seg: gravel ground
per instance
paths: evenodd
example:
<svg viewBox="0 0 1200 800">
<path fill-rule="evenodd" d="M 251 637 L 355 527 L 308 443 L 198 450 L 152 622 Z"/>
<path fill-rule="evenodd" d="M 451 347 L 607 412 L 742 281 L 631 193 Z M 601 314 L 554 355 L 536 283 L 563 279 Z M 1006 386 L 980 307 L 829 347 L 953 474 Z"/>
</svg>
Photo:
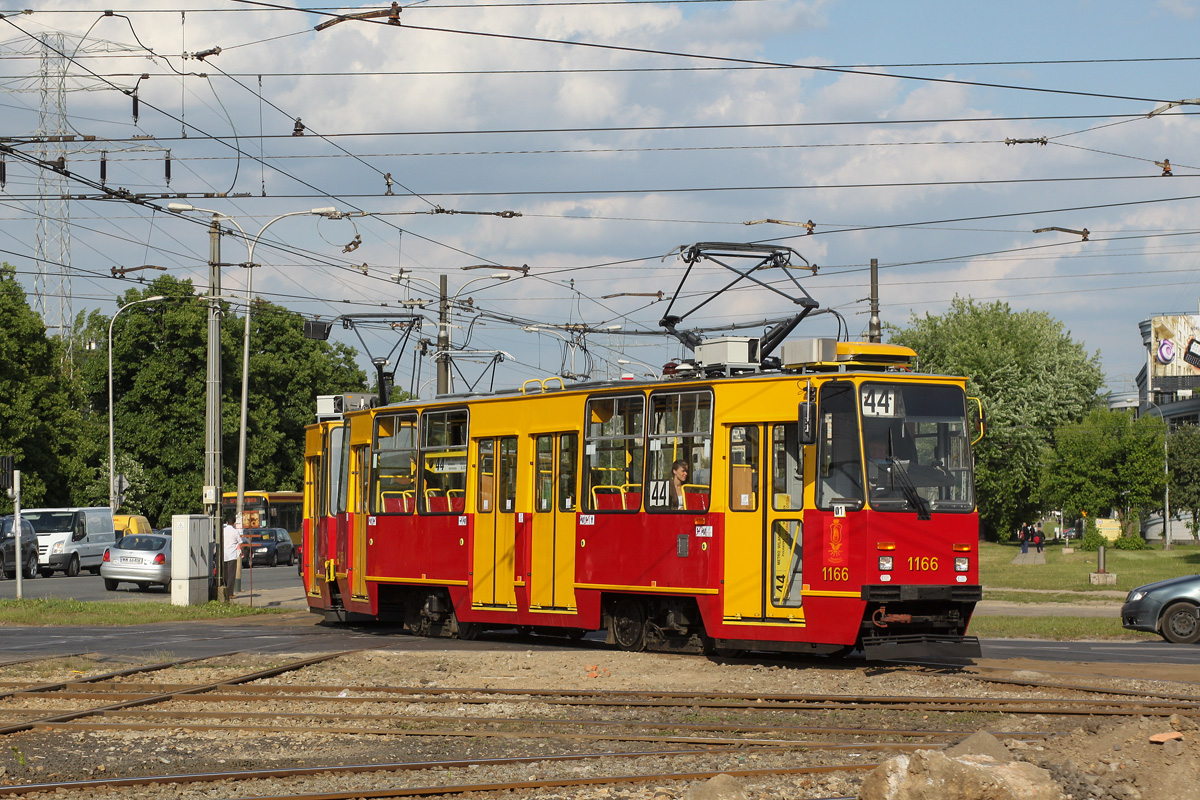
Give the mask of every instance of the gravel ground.
<svg viewBox="0 0 1200 800">
<path fill-rule="evenodd" d="M 599 733 L 595 726 L 551 726 L 535 720 L 595 720 L 705 724 L 742 723 L 961 731 L 932 741 L 952 741 L 974 731 L 1044 731 L 1064 736 L 1008 743 L 1016 756 L 1046 767 L 1073 796 L 1126 800 L 1155 797 L 1188 798 L 1200 781 L 1200 735 L 1188 719 L 1093 720 L 1081 727 L 1079 718 L 872 709 L 823 711 L 713 709 L 692 705 L 669 708 L 550 705 L 512 695 L 481 704 L 461 702 L 382 702 L 377 698 L 358 699 L 366 687 L 397 687 L 580 690 L 601 699 L 619 691 L 650 691 L 964 697 L 1084 697 L 1077 692 L 982 683 L 964 673 L 816 660 L 770 662 L 614 652 L 392 652 L 380 650 L 357 653 L 257 682 L 259 686 L 330 687 L 284 700 L 246 700 L 225 709 L 231 719 L 195 719 L 200 723 L 232 726 L 226 731 L 180 729 L 181 720 L 153 720 L 168 727 L 152 731 L 44 729 L 9 735 L 0 751 L 0 785 L 253 769 L 658 750 L 679 747 L 661 743 L 571 739 L 568 733 Z M 25 793 L 20 797 L 91 798 L 199 798 L 250 797 L 333 790 L 360 791 L 389 787 L 469 784 L 628 775 L 878 763 L 892 754 L 859 747 L 837 750 L 790 746 L 775 752 L 705 753 L 464 767 L 178 785 L 60 790 L 55 793 Z M 738 778 L 747 799 L 853 796 L 866 772 Z M 117 681 L 129 685 L 209 684 L 303 657 L 278 655 L 265 658 L 240 656 L 195 663 Z M 658 780 L 654 782 L 522 791 L 521 797 L 673 800 L 687 793 L 689 782 Z M 0 685 L 27 685 L 107 673 L 121 666 L 72 658 L 70 663 L 37 662 L 0 669 Z M 0 725 L 68 710 L 103 705 L 106 701 L 14 697 L 0 700 Z M 1150 680 L 1074 676 L 1063 683 L 1190 695 L 1193 687 Z M 309 719 L 258 720 L 245 713 L 269 711 L 315 714 L 358 713 L 374 717 L 356 722 Z M 359 735 L 321 730 L 332 726 L 443 729 L 447 735 Z M 867 744 L 880 736 L 781 733 L 785 738 Z M 198 698 L 185 698 L 145 709 L 187 712 L 216 709 Z M 546 737 L 468 737 L 449 734 L 479 728 L 532 732 Z M 1149 745 L 1149 734 L 1183 728 L 1180 746 Z M 237 723 L 299 727 L 294 733 L 235 730 Z M 635 727 L 606 729 L 641 735 L 665 735 L 665 730 Z M 708 735 L 749 740 L 769 738 L 771 733 L 737 734 L 718 732 Z M 1005 674 L 1043 684 L 1052 681 L 1044 672 Z M 480 717 L 477 723 L 438 722 L 429 717 Z M 700 736 L 705 733 L 680 729 L 675 735 Z M 318 701 L 344 693 L 345 701 Z M 892 741 L 931 741 L 895 736 Z"/>
</svg>

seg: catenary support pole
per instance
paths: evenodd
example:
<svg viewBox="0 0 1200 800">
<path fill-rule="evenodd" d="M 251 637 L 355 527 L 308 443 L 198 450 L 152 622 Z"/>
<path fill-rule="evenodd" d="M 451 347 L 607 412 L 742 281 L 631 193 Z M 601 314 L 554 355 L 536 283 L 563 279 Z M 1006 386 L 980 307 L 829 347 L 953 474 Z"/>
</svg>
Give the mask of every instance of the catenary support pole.
<svg viewBox="0 0 1200 800">
<path fill-rule="evenodd" d="M 208 312 L 208 333 L 205 428 L 206 434 L 204 476 L 204 495 L 205 513 L 212 520 L 213 542 L 210 550 L 214 562 L 219 566 L 222 559 L 221 524 L 221 469 L 222 453 L 221 430 L 221 327 L 219 299 L 221 289 L 220 232 L 218 216 L 214 213 L 210 226 L 210 300 Z M 222 570 L 217 568 L 218 587 L 223 580 Z"/>
</svg>

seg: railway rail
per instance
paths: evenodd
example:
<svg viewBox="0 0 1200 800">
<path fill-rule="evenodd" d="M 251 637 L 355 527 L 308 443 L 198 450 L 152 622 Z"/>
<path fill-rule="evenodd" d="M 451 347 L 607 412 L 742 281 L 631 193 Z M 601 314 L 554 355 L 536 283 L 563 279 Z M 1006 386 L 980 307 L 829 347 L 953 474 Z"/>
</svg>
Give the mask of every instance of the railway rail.
<svg viewBox="0 0 1200 800">
<path fill-rule="evenodd" d="M 601 787 L 682 786 L 726 773 L 755 785 L 786 787 L 791 797 L 830 797 L 853 788 L 866 772 L 897 752 L 944 747 L 979 729 L 989 729 L 999 739 L 1036 745 L 1078 725 L 1081 718 L 1200 716 L 1197 697 L 1139 689 L 955 674 L 1018 696 L 939 694 L 672 691 L 371 685 L 359 682 L 305 681 L 309 669 L 354 658 L 358 649 L 251 669 L 220 663 L 236 655 L 139 665 L 95 675 L 43 683 L 0 680 L 0 733 L 15 752 L 35 753 L 52 742 L 77 742 L 82 756 L 124 748 L 136 752 L 166 742 L 195 744 L 196 751 L 170 757 L 193 770 L 162 772 L 152 759 L 138 765 L 124 758 L 118 776 L 96 765 L 58 766 L 52 781 L 10 771 L 0 797 L 23 797 L 51 791 L 60 800 L 95 796 L 97 790 L 139 786 L 139 797 L 189 798 L 202 796 L 295 798 L 410 797 L 457 794 L 527 796 L 551 790 L 573 798 L 594 798 Z M 231 755 L 230 742 L 256 743 L 233 752 L 244 769 L 203 769 Z M 179 681 L 183 667 L 217 672 L 205 681 Z M 1034 731 L 1019 723 L 1030 715 L 1040 715 Z M 911 675 L 937 681 L 930 673 L 909 669 Z M 348 752 L 365 756 L 346 764 Z"/>
</svg>

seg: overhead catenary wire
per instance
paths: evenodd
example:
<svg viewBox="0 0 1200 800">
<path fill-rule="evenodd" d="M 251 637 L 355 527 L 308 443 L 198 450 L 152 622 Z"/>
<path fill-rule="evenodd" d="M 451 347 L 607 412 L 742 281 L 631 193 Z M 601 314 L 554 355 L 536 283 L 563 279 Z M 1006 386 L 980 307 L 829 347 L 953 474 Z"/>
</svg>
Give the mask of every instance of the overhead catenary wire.
<svg viewBox="0 0 1200 800">
<path fill-rule="evenodd" d="M 535 43 L 691 59 L 764 66 L 775 66 L 798 70 L 838 74 L 849 74 L 875 78 L 886 78 L 896 80 L 1042 93 L 1057 95 L 1133 101 L 1158 104 L 1172 102 L 1170 98 L 1131 96 L 965 80 L 875 72 L 855 68 L 797 64 L 710 54 L 702 54 L 573 40 L 564 40 L 504 33 L 464 30 L 407 24 L 392 27 L 387 20 L 345 17 L 345 21 L 351 23 L 381 25 L 400 30 L 410 30 Z M 343 16 L 337 13 L 284 6 L 259 0 L 232 0 L 236 3 L 336 18 Z"/>
</svg>

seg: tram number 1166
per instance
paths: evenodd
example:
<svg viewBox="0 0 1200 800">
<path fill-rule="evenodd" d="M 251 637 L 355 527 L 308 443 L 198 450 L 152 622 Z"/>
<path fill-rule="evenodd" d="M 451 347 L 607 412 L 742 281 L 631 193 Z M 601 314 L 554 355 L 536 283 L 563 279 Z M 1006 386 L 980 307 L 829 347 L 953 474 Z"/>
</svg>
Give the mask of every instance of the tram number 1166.
<svg viewBox="0 0 1200 800">
<path fill-rule="evenodd" d="M 849 569 L 846 567 L 823 567 L 823 579 L 827 581 L 834 581 L 843 582 L 849 580 Z"/>
</svg>

